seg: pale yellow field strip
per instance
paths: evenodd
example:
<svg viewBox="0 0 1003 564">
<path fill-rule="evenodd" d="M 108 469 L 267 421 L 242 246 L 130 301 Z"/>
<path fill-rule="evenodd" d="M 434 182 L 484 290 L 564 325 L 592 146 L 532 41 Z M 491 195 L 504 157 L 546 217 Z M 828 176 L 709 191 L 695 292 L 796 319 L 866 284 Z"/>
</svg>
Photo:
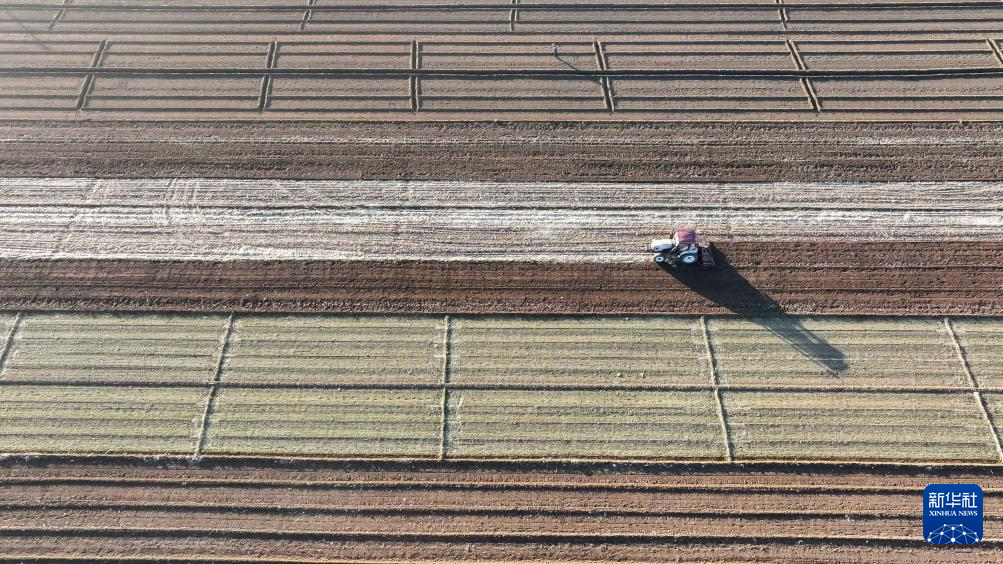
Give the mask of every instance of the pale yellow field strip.
<svg viewBox="0 0 1003 564">
<path fill-rule="evenodd" d="M 306 316 L 270 317 L 237 317 L 223 372 L 223 384 L 247 383 L 264 384 L 333 385 L 338 384 L 437 385 L 441 377 L 443 319 L 438 317 L 384 317 Z"/>
<path fill-rule="evenodd" d="M 115 387 L 5 385 L 0 386 L 0 443 L 4 452 L 141 453 L 189 454 L 195 445 L 197 432 L 197 415 L 205 395 L 205 389 L 196 387 Z"/>
<path fill-rule="evenodd" d="M 943 319 L 944 328 L 950 339 L 964 372 L 966 381 L 972 389 L 972 395 L 980 409 L 980 413 L 990 431 L 998 460 L 1003 464 L 1003 444 L 998 431 L 994 425 L 987 401 L 977 383 L 966 350 L 961 344 L 953 322 L 948 316 Z"/>
<path fill-rule="evenodd" d="M 699 225 L 704 234 L 716 241 L 799 238 L 842 240 L 851 231 L 860 240 L 926 240 L 932 236 L 961 240 L 1000 240 L 1003 236 L 1003 213 L 996 204 L 1003 198 L 1003 182 L 896 183 L 677 183 L 338 181 L 159 179 L 106 180 L 0 178 L 4 198 L 0 205 L 0 256 L 15 258 L 133 258 L 231 260 L 294 259 L 355 260 L 394 258 L 449 260 L 526 260 L 581 261 L 584 248 L 590 261 L 627 262 L 647 259 L 646 244 L 680 225 Z"/>
<path fill-rule="evenodd" d="M 75 314 L 31 314 L 24 315 L 10 346 L 10 351 L 0 376 L 0 380 L 8 382 L 95 382 L 187 384 L 207 384 L 211 381 L 215 353 L 224 316 L 181 315 Z"/>
<path fill-rule="evenodd" d="M 0 313 L 0 453 L 123 453 L 340 457 L 689 460 L 826 460 L 912 462 L 1001 462 L 993 427 L 1003 421 L 1003 395 L 992 384 L 1002 331 L 998 320 L 923 318 L 705 318 L 681 317 L 598 317 L 435 316 L 339 315 L 234 315 L 232 324 L 222 315 L 22 313 Z M 959 337 L 955 348 L 949 328 Z"/>
<path fill-rule="evenodd" d="M 708 368 L 704 359 L 702 338 L 697 320 L 690 318 L 638 318 L 592 318 L 555 320 L 496 318 L 458 318 L 453 321 L 450 381 L 457 385 L 472 384 L 487 385 L 500 383 L 531 386 L 612 386 L 637 385 L 664 386 L 704 386 L 708 381 Z"/>
<path fill-rule="evenodd" d="M 962 319 L 953 322 L 957 335 L 971 366 L 974 377 L 979 387 L 996 391 L 1003 390 L 1003 326 L 1003 322 L 996 319 Z"/>
<path fill-rule="evenodd" d="M 992 434 L 982 417 L 976 399 L 970 394 L 945 393 L 927 394 L 902 393 L 802 392 L 725 392 L 723 398 L 736 459 L 779 459 L 802 460 L 823 459 L 998 462 Z"/>
<path fill-rule="evenodd" d="M 520 457 L 723 458 L 724 452 L 713 397 L 706 392 L 539 391 L 464 390 L 450 393 L 450 436 L 446 448 L 447 455 L 488 457 L 502 455 Z M 505 383 L 510 385 L 541 386 L 615 387 L 629 385 L 702 387 L 709 381 L 708 368 L 703 359 L 701 333 L 695 319 L 664 318 L 544 320 L 495 318 L 460 319 L 453 322 L 450 382 L 460 386 Z"/>
<path fill-rule="evenodd" d="M 723 459 L 724 452 L 715 405 L 711 392 L 543 391 L 504 391 L 465 390 L 450 392 L 450 436 L 446 448 L 447 456 L 467 457 L 650 458 L 683 459 Z"/>
<path fill-rule="evenodd" d="M 941 319 L 764 319 L 710 318 L 708 328 L 714 348 L 721 384 L 739 386 L 806 386 L 829 387 L 853 386 L 887 388 L 968 387 L 967 383 Z"/>
<path fill-rule="evenodd" d="M 437 456 L 439 449 L 441 393 L 437 390 L 349 390 L 327 389 L 300 390 L 286 389 L 235 389 L 223 388 L 220 392 L 208 425 L 208 438 L 204 454 L 238 453 L 243 454 L 309 455 L 353 457 L 384 456 L 388 457 Z"/>
</svg>

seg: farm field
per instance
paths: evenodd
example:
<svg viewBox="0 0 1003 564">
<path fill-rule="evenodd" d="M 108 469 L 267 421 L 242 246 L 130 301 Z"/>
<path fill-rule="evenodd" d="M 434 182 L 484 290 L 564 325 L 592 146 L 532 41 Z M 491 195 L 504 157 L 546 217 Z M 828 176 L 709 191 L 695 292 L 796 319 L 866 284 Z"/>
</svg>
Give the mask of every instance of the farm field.
<svg viewBox="0 0 1003 564">
<path fill-rule="evenodd" d="M 593 317 L 286 315 L 55 314 L 24 312 L 6 315 L 0 377 L 0 429 L 7 436 L 5 454 L 150 454 L 201 459 L 255 456 L 366 459 L 489 460 L 790 461 L 1000 464 L 998 388 L 989 379 L 999 352 L 993 347 L 1001 325 L 996 319 Z"/>
<path fill-rule="evenodd" d="M 190 561 L 732 561 L 984 562 L 1001 560 L 1003 453 L 1003 4 L 994 1 L 872 0 L 371 0 L 0 0 L 0 511 L 0 557 L 13 560 Z M 924 486 L 944 482 L 979 484 L 985 493 L 985 535 L 978 546 L 933 550 L 921 537 Z M 715 269 L 659 268 L 647 244 L 685 226 L 696 228 L 714 244 Z"/>
<path fill-rule="evenodd" d="M 6 220 L 0 230 L 0 257 L 9 258 L 200 260 L 294 259 L 299 260 L 505 260 L 561 262 L 640 262 L 650 259 L 645 247 L 652 238 L 665 237 L 675 225 L 700 225 L 702 233 L 717 242 L 796 239 L 845 241 L 854 232 L 853 240 L 872 246 L 876 240 L 918 241 L 933 237 L 962 241 L 1003 241 L 1003 213 L 995 205 L 1003 196 L 1003 183 L 749 183 L 701 184 L 343 181 L 271 181 L 133 179 L 129 180 L 0 178 L 6 197 L 0 206 Z M 699 203 L 688 202 L 698 192 Z"/>
<path fill-rule="evenodd" d="M 371 2 L 365 5 L 285 0 L 224 4 L 204 2 L 83 2 L 66 6 L 57 1 L 31 2 L 4 2 L 9 8 L 3 20 L 9 31 L 49 31 L 63 34 L 100 32 L 122 34 L 170 31 L 182 34 L 300 34 L 307 37 L 318 32 L 341 32 L 345 35 L 379 36 L 405 33 L 480 34 L 527 32 L 560 34 L 587 31 L 651 34 L 656 33 L 721 33 L 745 36 L 758 32 L 773 33 L 785 30 L 793 33 L 832 32 L 898 32 L 905 36 L 926 32 L 963 34 L 993 27 L 1003 16 L 994 6 L 976 2 L 960 2 L 947 5 L 933 3 L 841 0 L 833 2 L 791 0 L 782 5 L 762 0 L 731 3 L 723 10 L 720 3 L 700 1 L 683 4 L 660 1 L 644 3 L 644 10 L 614 2 L 544 2 L 523 0 L 516 4 L 478 0 L 450 0 L 425 7 L 395 0 Z M 935 19 L 948 19 L 947 25 L 929 25 Z"/>
<path fill-rule="evenodd" d="M 612 5 L 534 7 L 525 2 L 518 5 L 384 6 L 368 11 L 332 5 L 272 6 L 255 9 L 118 5 L 113 10 L 85 4 L 36 7 L 0 12 L 0 29 L 9 32 L 3 42 L 13 55 L 4 67 L 3 117 L 56 117 L 75 120 L 81 113 L 107 119 L 167 118 L 346 119 L 529 119 L 663 120 L 668 119 L 740 120 L 999 119 L 1003 113 L 997 93 L 1003 73 L 999 36 L 1003 10 L 970 4 L 950 7 L 906 3 L 884 10 L 849 4 L 842 10 L 792 4 L 681 8 L 669 5 L 621 10 Z"/>
<path fill-rule="evenodd" d="M 587 313 L 703 314 L 956 315 L 1003 315 L 999 259 L 1003 242 L 956 242 L 952 261 L 946 262 L 923 242 L 872 242 L 863 254 L 855 241 L 723 241 L 714 247 L 719 266 L 712 271 L 666 272 L 650 262 L 611 263 L 587 262 L 357 260 L 248 260 L 244 261 L 50 258 L 0 259 L 0 305 L 3 309 L 117 311 L 271 311 L 275 312 L 524 313 L 546 314 Z M 771 249 L 778 245 L 784 249 L 782 263 Z"/>
<path fill-rule="evenodd" d="M 956 181 L 979 180 L 997 182 L 1003 175 L 1003 151 L 997 141 L 1003 134 L 1003 126 L 993 122 L 826 123 L 730 122 L 475 122 L 438 123 L 383 121 L 320 123 L 161 121 L 118 121 L 0 120 L 0 174 L 7 177 L 49 177 L 358 179 L 557 181 L 721 182 Z"/>
<path fill-rule="evenodd" d="M 490 312 L 553 313 L 771 313 L 999 315 L 1001 289 L 997 269 L 1002 218 L 996 206 L 1002 192 L 998 182 L 916 183 L 749 183 L 705 184 L 221 180 L 199 179 L 10 179 L 0 181 L 9 196 L 3 203 L 0 304 L 10 309 L 255 311 Z M 682 224 L 698 224 L 714 241 L 719 267 L 711 272 L 661 272 L 648 261 L 647 242 Z M 949 264 L 920 241 L 936 236 L 948 238 L 953 248 Z M 699 206 L 679 204 L 695 192 L 702 195 Z"/>
<path fill-rule="evenodd" d="M 393 2 L 349 5 L 311 1 L 272 4 L 44 3 L 11 4 L 0 12 L 1 44 L 10 55 L 0 67 L 0 117 L 45 119 L 344 120 L 466 120 L 737 121 L 998 120 L 1003 118 L 1003 99 L 998 95 L 1003 79 L 1003 9 L 993 3 L 859 3 L 771 2 L 626 5 L 622 3 L 454 2 L 426 5 Z"/>
<path fill-rule="evenodd" d="M 984 561 L 999 553 L 1001 518 L 999 477 L 972 469 L 946 474 L 903 469 L 818 467 L 812 473 L 757 466 L 740 469 L 634 467 L 518 467 L 416 463 L 405 469 L 384 463 L 361 466 L 319 465 L 219 464 L 209 467 L 111 461 L 6 463 L 0 468 L 0 501 L 5 507 L 0 550 L 16 558 L 177 558 L 197 550 L 201 556 L 220 559 L 243 558 L 379 560 L 389 553 L 426 560 L 535 558 L 661 561 L 671 558 L 746 560 L 751 553 L 762 559 L 880 560 L 894 562 Z M 931 482 L 981 483 L 985 497 L 985 539 L 978 548 L 954 547 L 949 553 L 920 541 L 922 526 L 915 507 L 926 485 Z"/>
</svg>

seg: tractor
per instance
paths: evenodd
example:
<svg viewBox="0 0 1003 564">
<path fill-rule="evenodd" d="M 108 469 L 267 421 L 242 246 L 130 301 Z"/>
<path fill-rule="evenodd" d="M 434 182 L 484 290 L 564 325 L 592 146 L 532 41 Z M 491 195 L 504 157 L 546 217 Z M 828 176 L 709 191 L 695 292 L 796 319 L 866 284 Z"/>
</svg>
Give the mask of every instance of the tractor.
<svg viewBox="0 0 1003 564">
<path fill-rule="evenodd" d="M 657 253 L 653 258 L 654 262 L 660 266 L 687 267 L 697 267 L 710 268 L 714 266 L 714 259 L 711 245 L 692 228 L 678 228 L 670 239 L 653 239 L 649 247 L 650 251 Z"/>
</svg>

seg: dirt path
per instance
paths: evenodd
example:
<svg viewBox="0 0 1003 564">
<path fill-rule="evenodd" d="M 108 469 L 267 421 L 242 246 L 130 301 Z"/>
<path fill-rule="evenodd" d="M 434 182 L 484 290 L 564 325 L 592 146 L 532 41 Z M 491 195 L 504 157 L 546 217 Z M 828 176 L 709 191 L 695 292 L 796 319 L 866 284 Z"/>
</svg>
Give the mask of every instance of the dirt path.
<svg viewBox="0 0 1003 564">
<path fill-rule="evenodd" d="M 890 562 L 948 557 L 922 543 L 918 510 L 924 486 L 932 482 L 979 483 L 985 491 L 986 535 L 991 539 L 1001 532 L 999 497 L 1003 482 L 989 475 L 953 474 L 949 477 L 913 470 L 822 467 L 812 469 L 754 466 L 744 470 L 701 467 L 534 467 L 436 464 L 398 465 L 296 465 L 276 464 L 166 467 L 145 462 L 49 463 L 7 463 L 0 471 L 0 500 L 5 516 L 0 546 L 5 554 L 26 557 L 168 558 L 182 556 L 184 550 L 198 550 L 203 557 L 267 559 L 382 559 L 391 556 L 433 560 L 486 558 L 537 559 L 623 558 L 658 561 L 670 557 L 747 559 L 750 547 L 769 538 L 771 544 L 754 549 L 762 558 L 881 558 Z M 951 551 L 950 559 L 986 560 L 998 557 L 999 546 L 990 540 L 973 549 Z"/>
<path fill-rule="evenodd" d="M 7 309 L 259 311 L 605 313 L 731 313 L 1003 315 L 999 243 L 946 243 L 934 250 L 929 243 L 886 243 L 869 245 L 864 252 L 858 243 L 806 242 L 722 243 L 718 248 L 719 265 L 714 271 L 663 271 L 651 263 L 613 264 L 598 263 L 354 261 L 273 261 L 11 260 L 0 261 L 0 306 Z"/>
</svg>

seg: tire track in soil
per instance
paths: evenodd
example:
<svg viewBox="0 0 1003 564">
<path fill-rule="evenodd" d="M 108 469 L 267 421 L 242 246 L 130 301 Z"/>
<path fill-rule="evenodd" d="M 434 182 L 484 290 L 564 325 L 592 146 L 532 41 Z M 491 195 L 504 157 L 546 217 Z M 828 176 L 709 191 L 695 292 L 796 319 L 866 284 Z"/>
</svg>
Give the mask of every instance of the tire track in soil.
<svg viewBox="0 0 1003 564">
<path fill-rule="evenodd" d="M 0 308 L 15 310 L 131 310 L 325 312 L 585 313 L 724 314 L 1003 315 L 1003 243 L 900 242 L 878 244 L 846 242 L 765 242 L 723 243 L 717 246 L 718 267 L 713 270 L 663 271 L 650 262 L 619 264 L 582 263 L 387 261 L 205 261 L 95 260 L 58 259 L 0 260 Z"/>
</svg>

